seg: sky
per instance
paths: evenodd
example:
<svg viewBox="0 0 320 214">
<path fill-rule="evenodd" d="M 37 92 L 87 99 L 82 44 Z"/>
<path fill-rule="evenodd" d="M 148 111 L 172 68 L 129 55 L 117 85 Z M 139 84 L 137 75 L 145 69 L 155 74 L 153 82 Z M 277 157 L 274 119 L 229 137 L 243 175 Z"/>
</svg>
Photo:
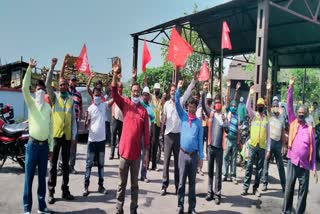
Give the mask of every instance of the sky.
<svg viewBox="0 0 320 214">
<path fill-rule="evenodd" d="M 24 61 L 28 62 L 30 57 L 35 58 L 38 62 L 38 67 L 50 66 L 51 57 L 57 57 L 59 61 L 57 67 L 60 69 L 63 58 L 68 53 L 74 56 L 78 56 L 84 43 L 86 43 L 91 70 L 103 73 L 111 70 L 111 62 L 110 57 L 119 56 L 122 61 L 123 77 L 125 81 L 131 78 L 132 60 L 132 52 L 133 40 L 130 34 L 144 30 L 170 20 L 181 17 L 185 13 L 191 14 L 196 3 L 199 10 L 203 10 L 225 2 L 228 0 L 120 0 L 115 1 L 107 0 L 94 0 L 90 1 L 86 0 L 57 0 L 53 1 L 33 0 L 24 1 L 12 0 L 0 0 L 0 58 L 2 64 L 18 61 L 22 55 Z M 152 59 L 147 67 L 154 67 L 162 64 L 159 45 L 148 44 Z M 140 72 L 141 62 L 141 53 L 143 45 L 143 41 L 139 41 L 138 69 L 138 74 Z"/>
</svg>

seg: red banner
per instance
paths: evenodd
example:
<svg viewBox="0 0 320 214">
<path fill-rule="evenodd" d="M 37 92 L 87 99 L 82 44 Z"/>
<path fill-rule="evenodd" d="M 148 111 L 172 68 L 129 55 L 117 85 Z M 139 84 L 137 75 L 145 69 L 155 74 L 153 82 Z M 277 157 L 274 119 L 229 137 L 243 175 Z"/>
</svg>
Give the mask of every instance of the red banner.
<svg viewBox="0 0 320 214">
<path fill-rule="evenodd" d="M 205 81 L 209 80 L 210 76 L 210 75 L 207 63 L 208 62 L 204 61 L 200 70 L 200 72 L 198 78 L 199 81 Z"/>
<path fill-rule="evenodd" d="M 142 56 L 142 72 L 145 72 L 146 68 L 146 66 L 151 60 L 151 56 L 149 51 L 147 45 L 146 41 L 144 41 L 144 44 Z"/>
<path fill-rule="evenodd" d="M 88 60 L 86 45 L 84 44 L 80 54 L 75 63 L 75 68 L 80 72 L 87 76 L 90 76 L 90 66 Z"/>
<path fill-rule="evenodd" d="M 230 30 L 226 21 L 224 21 L 223 24 L 222 28 L 221 45 L 221 49 L 225 49 L 232 50 L 232 46 L 229 35 L 230 31 Z"/>
</svg>

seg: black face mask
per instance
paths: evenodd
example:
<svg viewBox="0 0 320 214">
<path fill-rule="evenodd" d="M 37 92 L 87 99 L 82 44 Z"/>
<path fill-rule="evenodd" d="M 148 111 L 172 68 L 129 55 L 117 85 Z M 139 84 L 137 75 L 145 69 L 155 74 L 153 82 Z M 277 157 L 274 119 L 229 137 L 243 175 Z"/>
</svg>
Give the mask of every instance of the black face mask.
<svg viewBox="0 0 320 214">
<path fill-rule="evenodd" d="M 208 105 L 211 105 L 213 101 L 207 101 Z"/>
<path fill-rule="evenodd" d="M 263 112 L 264 108 L 265 107 L 258 107 L 258 112 L 261 112 L 259 113 Z"/>
<path fill-rule="evenodd" d="M 155 96 L 158 97 L 160 96 L 160 91 L 155 91 Z"/>
<path fill-rule="evenodd" d="M 302 122 L 303 121 L 305 120 L 305 115 L 298 115 L 298 120 Z"/>
</svg>

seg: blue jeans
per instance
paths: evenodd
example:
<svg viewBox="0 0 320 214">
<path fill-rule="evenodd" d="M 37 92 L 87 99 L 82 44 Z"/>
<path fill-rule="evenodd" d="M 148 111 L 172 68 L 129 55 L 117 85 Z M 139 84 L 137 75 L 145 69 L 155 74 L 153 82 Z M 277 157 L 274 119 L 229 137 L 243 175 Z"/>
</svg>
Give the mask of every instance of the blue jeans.
<svg viewBox="0 0 320 214">
<path fill-rule="evenodd" d="M 141 173 L 141 179 L 146 179 L 147 177 L 147 166 L 146 166 L 144 161 L 145 157 L 145 152 L 146 154 L 144 142 L 144 137 L 142 137 L 142 142 L 141 140 L 142 145 L 141 146 L 142 150 L 141 157 L 141 170 L 140 175 Z"/>
<path fill-rule="evenodd" d="M 224 158 L 223 156 L 224 162 L 223 175 L 226 177 L 228 177 L 229 173 L 229 166 L 231 170 L 230 174 L 233 179 L 236 179 L 236 171 L 237 153 L 238 149 L 237 144 L 237 139 L 232 139 L 231 141 L 228 137 L 227 140 L 227 147 L 225 151 L 224 152 Z M 229 161 L 230 159 L 230 163 Z"/>
<path fill-rule="evenodd" d="M 48 143 L 41 144 L 37 144 L 30 140 L 29 140 L 26 146 L 25 167 L 24 193 L 23 196 L 24 212 L 31 212 L 32 208 L 32 185 L 36 167 L 38 166 L 38 191 L 37 189 L 38 197 L 38 206 L 39 210 L 43 210 L 47 207 L 45 202 L 46 188 L 46 176 L 47 170 L 48 156 L 49 148 Z"/>
<path fill-rule="evenodd" d="M 265 149 L 260 148 L 258 145 L 255 147 L 249 145 L 248 150 L 249 148 L 249 157 L 248 162 L 246 167 L 246 171 L 244 181 L 244 185 L 243 189 L 246 191 L 248 191 L 250 185 L 252 174 L 253 168 L 253 164 L 256 163 L 256 172 L 255 181 L 253 187 L 253 189 L 259 189 L 260 179 L 262 176 L 263 168 L 265 157 Z"/>
<path fill-rule="evenodd" d="M 100 141 L 102 142 L 88 142 L 87 153 L 86 167 L 85 178 L 85 188 L 89 186 L 90 182 L 91 169 L 93 165 L 95 153 L 99 154 L 98 155 L 98 172 L 99 180 L 98 182 L 99 186 L 103 186 L 104 178 L 104 169 L 105 149 L 105 141 Z"/>
<path fill-rule="evenodd" d="M 283 160 L 281 151 L 282 147 L 282 142 L 280 141 L 275 141 L 271 139 L 271 144 L 270 157 L 273 153 L 274 154 L 277 164 L 280 180 L 283 191 L 285 190 L 286 181 Z M 268 185 L 268 181 L 269 173 L 268 174 L 270 159 L 268 160 L 266 159 L 264 163 L 264 167 L 262 180 L 264 184 L 265 185 L 267 186 Z"/>
</svg>

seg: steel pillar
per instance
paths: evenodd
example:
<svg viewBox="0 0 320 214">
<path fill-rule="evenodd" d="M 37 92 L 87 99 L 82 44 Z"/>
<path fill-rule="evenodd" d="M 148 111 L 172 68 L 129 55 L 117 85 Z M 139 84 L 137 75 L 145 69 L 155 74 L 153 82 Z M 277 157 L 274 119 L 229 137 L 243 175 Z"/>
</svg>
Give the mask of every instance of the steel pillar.
<svg viewBox="0 0 320 214">
<path fill-rule="evenodd" d="M 278 87 L 277 82 L 278 84 L 278 72 L 280 69 L 278 63 L 278 55 L 276 54 L 272 56 L 272 81 L 271 79 L 272 83 L 272 89 L 271 87 L 272 94 L 270 95 L 272 95 L 270 99 L 273 99 L 271 98 L 277 94 Z M 269 100 L 269 101 L 270 102 L 272 100 Z"/>
<path fill-rule="evenodd" d="M 213 90 L 214 86 L 213 85 L 214 81 L 215 69 L 214 71 L 215 67 L 214 68 L 215 64 L 215 57 L 216 56 L 212 55 L 211 54 L 210 59 L 211 72 L 210 77 L 211 77 L 210 82 L 210 90 L 212 97 L 213 95 Z"/>
<path fill-rule="evenodd" d="M 268 74 L 268 34 L 269 12 L 269 0 L 258 0 L 257 21 L 256 44 L 256 60 L 254 81 L 256 88 L 256 90 L 255 101 L 260 97 L 264 97 L 266 93 L 266 82 Z M 254 102 L 254 108 L 256 103 L 256 102 Z"/>
<path fill-rule="evenodd" d="M 138 55 L 138 35 L 134 35 L 133 38 L 133 69 L 137 69 Z M 135 81 L 137 80 L 133 80 L 133 82 Z"/>
</svg>

